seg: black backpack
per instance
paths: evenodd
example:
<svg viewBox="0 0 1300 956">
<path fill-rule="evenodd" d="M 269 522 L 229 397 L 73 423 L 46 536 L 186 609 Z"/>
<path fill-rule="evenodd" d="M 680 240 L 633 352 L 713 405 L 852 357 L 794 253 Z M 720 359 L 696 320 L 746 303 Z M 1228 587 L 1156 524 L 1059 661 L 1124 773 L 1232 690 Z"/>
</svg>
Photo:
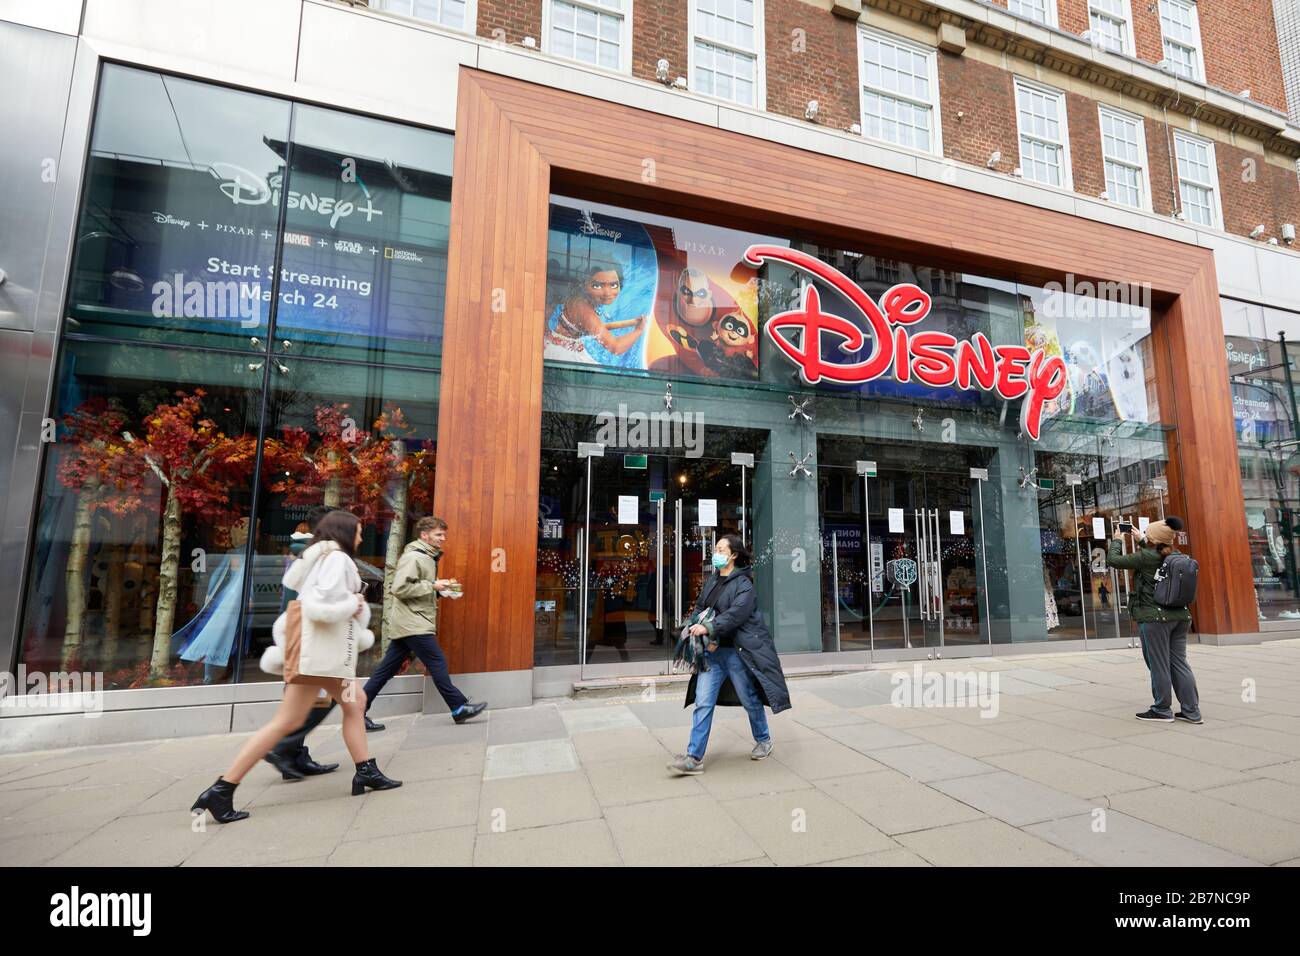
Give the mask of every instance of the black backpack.
<svg viewBox="0 0 1300 956">
<path fill-rule="evenodd" d="M 1166 608 L 1185 608 L 1195 601 L 1197 588 L 1199 567 L 1197 562 L 1188 555 L 1176 551 L 1166 556 L 1155 574 L 1154 597 L 1157 604 Z"/>
</svg>

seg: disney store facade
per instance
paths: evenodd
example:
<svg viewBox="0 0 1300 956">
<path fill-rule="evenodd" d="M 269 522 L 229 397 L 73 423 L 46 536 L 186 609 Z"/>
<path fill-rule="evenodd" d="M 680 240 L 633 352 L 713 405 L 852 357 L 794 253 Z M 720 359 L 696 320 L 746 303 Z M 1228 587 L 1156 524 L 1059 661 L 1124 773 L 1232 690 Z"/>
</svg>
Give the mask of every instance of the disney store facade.
<svg viewBox="0 0 1300 956">
<path fill-rule="evenodd" d="M 264 716 L 279 690 L 256 666 L 276 613 L 292 534 L 315 504 L 354 508 L 367 524 L 359 559 L 379 642 L 358 667 L 365 674 L 381 655 L 386 582 L 416 519 L 438 513 L 451 524 L 446 563 L 467 595 L 440 611 L 441 636 L 461 685 L 504 706 L 571 690 L 576 680 L 663 674 L 720 534 L 739 533 L 753 553 L 760 604 L 789 665 L 836 665 L 1134 645 L 1126 579 L 1103 560 L 1114 523 L 1182 514 L 1203 578 L 1195 625 L 1203 640 L 1239 640 L 1260 630 L 1213 255 L 1192 245 L 494 73 L 461 68 L 453 133 L 118 62 L 97 68 L 50 383 L 40 411 L 55 433 L 40 449 L 10 667 L 103 672 L 111 719 L 95 739 L 246 729 Z M 91 731 L 16 712 L 25 740 L 80 742 Z M 423 681 L 412 671 L 380 712 L 422 708 Z M 592 125 L 622 132 L 591 149 L 584 137 Z M 735 171 L 717 167 L 722 155 L 744 157 Z"/>
</svg>

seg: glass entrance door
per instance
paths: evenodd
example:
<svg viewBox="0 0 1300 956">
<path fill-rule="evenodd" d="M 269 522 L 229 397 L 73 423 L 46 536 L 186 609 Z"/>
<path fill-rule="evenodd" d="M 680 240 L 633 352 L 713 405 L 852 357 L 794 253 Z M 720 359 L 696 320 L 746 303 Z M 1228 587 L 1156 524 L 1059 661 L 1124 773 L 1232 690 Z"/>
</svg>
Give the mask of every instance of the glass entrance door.
<svg viewBox="0 0 1300 956">
<path fill-rule="evenodd" d="M 982 515 L 977 483 L 964 448 L 939 455 L 918 445 L 867 446 L 837 438 L 819 440 L 819 506 L 822 545 L 823 647 L 827 650 L 866 650 L 904 657 L 940 657 L 944 648 L 987 644 L 989 633 L 982 609 L 981 549 L 977 540 Z M 848 454 L 875 454 L 880 460 L 844 461 Z"/>
<path fill-rule="evenodd" d="M 538 664 L 579 664 L 581 673 L 654 674 L 666 672 L 676 639 L 711 568 L 710 557 L 718 536 L 734 532 L 752 543 L 750 527 L 753 455 L 761 449 L 761 431 L 718 428 L 690 452 L 639 451 L 581 439 L 600 435 L 583 416 L 545 413 L 552 433 L 580 439 L 569 447 L 543 447 L 539 508 L 535 654 Z"/>
</svg>

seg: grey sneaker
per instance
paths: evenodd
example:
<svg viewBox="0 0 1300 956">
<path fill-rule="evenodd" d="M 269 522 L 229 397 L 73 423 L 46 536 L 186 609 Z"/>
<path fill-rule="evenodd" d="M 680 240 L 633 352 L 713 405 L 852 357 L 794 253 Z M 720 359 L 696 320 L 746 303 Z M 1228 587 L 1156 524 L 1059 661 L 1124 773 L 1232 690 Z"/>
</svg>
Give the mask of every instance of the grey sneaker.
<svg viewBox="0 0 1300 956">
<path fill-rule="evenodd" d="M 668 769 L 679 775 L 697 775 L 703 772 L 703 762 L 688 755 L 675 755 L 673 761 L 668 764 Z"/>
<path fill-rule="evenodd" d="M 752 750 L 750 755 L 752 760 L 761 760 L 769 756 L 773 750 L 773 745 L 771 741 L 768 741 L 756 743 Z"/>
<path fill-rule="evenodd" d="M 1198 725 L 1204 723 L 1203 719 L 1199 716 L 1194 718 L 1187 716 L 1184 712 L 1180 711 L 1174 714 L 1175 719 Z"/>
</svg>

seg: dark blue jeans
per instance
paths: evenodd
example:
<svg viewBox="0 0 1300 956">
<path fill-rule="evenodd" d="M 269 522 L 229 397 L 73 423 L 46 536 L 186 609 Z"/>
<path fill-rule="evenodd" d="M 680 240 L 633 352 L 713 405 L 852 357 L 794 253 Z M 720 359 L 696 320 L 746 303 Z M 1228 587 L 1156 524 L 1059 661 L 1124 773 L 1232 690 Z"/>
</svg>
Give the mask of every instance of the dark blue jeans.
<svg viewBox="0 0 1300 956">
<path fill-rule="evenodd" d="M 446 660 L 434 634 L 425 634 L 393 639 L 386 654 L 365 685 L 364 689 L 367 700 L 367 710 L 386 684 L 413 654 L 420 659 L 448 707 L 452 712 L 469 701 L 451 682 Z"/>
</svg>

